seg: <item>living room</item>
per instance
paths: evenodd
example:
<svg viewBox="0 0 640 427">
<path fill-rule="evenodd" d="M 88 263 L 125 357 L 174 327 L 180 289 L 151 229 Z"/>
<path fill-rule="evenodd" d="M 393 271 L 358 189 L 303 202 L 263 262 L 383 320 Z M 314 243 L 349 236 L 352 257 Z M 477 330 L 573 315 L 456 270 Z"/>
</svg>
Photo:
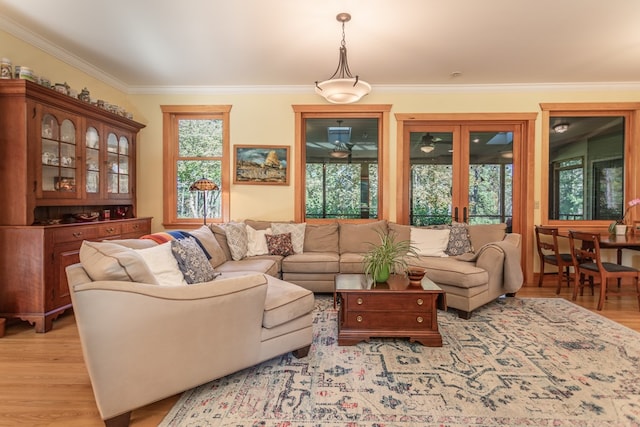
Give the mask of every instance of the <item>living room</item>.
<svg viewBox="0 0 640 427">
<path fill-rule="evenodd" d="M 137 137 L 137 153 L 136 216 L 152 217 L 151 230 L 156 232 L 165 230 L 163 146 L 164 128 L 162 106 L 194 105 L 230 106 L 230 146 L 287 146 L 293 163 L 299 142 L 295 107 L 330 111 L 337 114 L 356 108 L 389 106 L 385 132 L 383 159 L 387 168 L 380 217 L 392 221 L 402 222 L 401 191 L 394 181 L 402 169 L 398 154 L 401 150 L 402 118 L 445 115 L 502 114 L 531 115 L 529 158 L 520 160 L 528 167 L 525 180 L 527 189 L 515 230 L 523 235 L 523 267 L 526 285 L 521 295 L 554 296 L 554 283 L 546 283 L 543 289 L 534 288 L 540 265 L 536 254 L 533 224 L 549 223 L 545 217 L 547 169 L 542 166 L 546 155 L 544 149 L 550 124 L 548 113 L 541 104 L 563 106 L 575 104 L 578 109 L 586 103 L 597 109 L 604 105 L 632 107 L 640 97 L 640 85 L 631 79 L 612 79 L 590 84 L 582 80 L 573 80 L 574 72 L 570 71 L 563 82 L 554 81 L 543 83 L 509 81 L 487 84 L 475 84 L 467 79 L 467 70 L 460 76 L 440 76 L 441 81 L 432 84 L 426 79 L 408 86 L 393 81 L 377 82 L 361 60 L 358 19 L 371 19 L 359 5 L 349 5 L 353 18 L 345 27 L 352 69 L 373 85 L 372 92 L 356 104 L 349 106 L 330 105 L 314 92 L 314 81 L 325 78 L 334 70 L 340 30 L 334 14 L 342 11 L 342 4 L 322 5 L 323 12 L 313 19 L 314 26 L 326 27 L 326 34 L 318 44 L 325 45 L 329 54 L 318 61 L 321 65 L 307 76 L 308 83 L 282 81 L 265 85 L 221 85 L 215 81 L 199 86 L 149 86 L 125 83 L 110 72 L 93 66 L 93 58 L 71 53 L 61 48 L 44 34 L 37 34 L 15 20 L 20 15 L 10 16 L 11 6 L 6 2 L 0 24 L 0 56 L 10 58 L 13 65 L 28 66 L 53 82 L 66 82 L 78 91 L 88 87 L 92 97 L 106 100 L 131 112 L 135 121 L 145 125 Z M 277 221 L 300 220 L 300 189 L 297 182 L 300 172 L 293 168 L 288 185 L 233 185 L 230 170 L 226 189 L 227 205 L 224 215 L 227 220 L 259 219 Z M 74 360 L 66 360 L 64 354 L 65 339 L 77 343 L 77 337 L 72 330 L 64 337 L 48 339 L 48 334 L 29 336 L 31 342 L 22 344 L 29 351 L 47 353 L 51 351 L 47 343 L 56 339 L 57 358 L 81 368 L 80 354 L 74 350 Z M 637 307 L 632 297 L 601 313 L 638 330 Z M 285 68 L 294 68 L 303 55 L 317 56 L 314 48 L 286 55 L 287 40 L 283 40 L 282 51 L 271 56 Z M 637 169 L 628 169 L 625 191 L 628 199 L 637 197 L 640 181 Z M 630 148 L 625 154 L 631 162 L 640 156 L 639 150 Z M 551 22 L 540 22 L 540 27 L 555 31 L 557 22 L 555 17 Z M 625 252 L 625 260 L 638 267 L 638 256 Z M 581 303 L 591 309 L 595 307 L 595 301 L 588 294 Z M 53 324 L 70 325 L 69 316 L 63 316 Z M 81 399 L 91 399 L 85 374 L 85 387 Z M 438 44 L 445 44 L 447 31 L 440 31 Z M 171 58 L 161 57 L 155 63 L 158 69 Z M 509 57 L 502 68 L 509 68 L 508 63 L 527 58 Z M 604 231 L 610 221 L 600 221 L 596 226 Z M 618 13 L 630 6 L 629 16 L 636 11 L 629 5 L 620 5 Z M 21 393 L 33 393 L 34 389 L 20 385 Z M 9 336 L 22 328 L 10 324 Z M 185 63 L 181 65 L 188 75 L 191 64 Z M 85 411 L 94 403 L 88 400 L 81 411 Z M 11 403 L 12 395 L 5 395 L 2 400 Z M 88 18 L 82 25 L 91 26 L 94 21 Z M 639 219 L 640 212 L 632 212 L 633 219 Z M 272 19 L 283 19 L 270 12 Z M 563 297 L 569 298 L 569 293 L 563 290 Z M 69 426 L 69 419 L 60 420 Z M 261 69 L 259 62 L 252 68 Z"/>
</svg>

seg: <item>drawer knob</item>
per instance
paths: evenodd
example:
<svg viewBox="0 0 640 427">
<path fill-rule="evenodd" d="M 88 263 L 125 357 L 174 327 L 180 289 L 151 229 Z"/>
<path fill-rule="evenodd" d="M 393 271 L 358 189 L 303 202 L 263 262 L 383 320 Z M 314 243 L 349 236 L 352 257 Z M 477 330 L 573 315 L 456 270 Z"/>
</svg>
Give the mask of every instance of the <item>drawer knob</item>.
<svg viewBox="0 0 640 427">
<path fill-rule="evenodd" d="M 424 320 L 422 316 L 418 316 L 416 319 L 417 323 L 423 323 Z"/>
<path fill-rule="evenodd" d="M 363 299 L 361 298 L 357 298 L 357 301 L 356 301 L 358 305 L 362 305 L 363 303 Z"/>
<path fill-rule="evenodd" d="M 417 302 L 417 305 L 421 306 L 425 303 L 424 302 L 422 298 L 418 298 L 416 302 Z"/>
<path fill-rule="evenodd" d="M 81 232 L 74 232 L 72 233 L 73 237 L 78 238 L 81 236 L 82 236 L 83 233 Z"/>
<path fill-rule="evenodd" d="M 357 323 L 358 322 L 362 322 L 363 321 L 363 317 L 360 315 L 359 314 L 356 318 Z"/>
<path fill-rule="evenodd" d="M 111 228 L 106 229 L 107 233 L 111 234 L 112 233 L 116 230 L 115 229 L 110 227 Z"/>
<path fill-rule="evenodd" d="M 138 228 L 140 227 L 139 224 L 134 224 L 133 227 L 134 230 L 140 229 Z"/>
</svg>

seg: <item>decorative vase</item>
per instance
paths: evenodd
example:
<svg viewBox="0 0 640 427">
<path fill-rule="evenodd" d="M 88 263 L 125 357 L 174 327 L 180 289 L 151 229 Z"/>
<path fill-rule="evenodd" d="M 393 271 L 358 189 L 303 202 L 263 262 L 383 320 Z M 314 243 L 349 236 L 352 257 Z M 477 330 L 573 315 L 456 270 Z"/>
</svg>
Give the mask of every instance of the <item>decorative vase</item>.
<svg viewBox="0 0 640 427">
<path fill-rule="evenodd" d="M 624 224 L 616 224 L 615 227 L 615 234 L 618 235 L 624 235 L 626 234 L 627 226 Z"/>
<path fill-rule="evenodd" d="M 376 275 L 375 280 L 377 283 L 381 283 L 386 282 L 389 278 L 390 274 L 390 270 L 389 265 L 382 265 L 380 269 Z"/>
<path fill-rule="evenodd" d="M 424 268 L 416 267 L 412 267 L 407 271 L 407 275 L 409 279 L 409 285 L 412 286 L 417 287 L 421 287 L 421 283 L 423 278 L 424 278 L 426 271 Z"/>
</svg>

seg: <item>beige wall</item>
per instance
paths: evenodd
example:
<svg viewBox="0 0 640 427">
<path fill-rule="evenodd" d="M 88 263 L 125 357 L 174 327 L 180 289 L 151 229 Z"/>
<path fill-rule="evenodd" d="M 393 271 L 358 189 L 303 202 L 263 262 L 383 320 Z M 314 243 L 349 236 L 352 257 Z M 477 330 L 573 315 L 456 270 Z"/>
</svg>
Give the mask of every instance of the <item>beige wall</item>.
<svg viewBox="0 0 640 427">
<path fill-rule="evenodd" d="M 313 91 L 312 82 L 314 76 L 310 76 L 309 93 L 283 94 L 163 95 L 129 95 L 82 72 L 34 47 L 0 31 L 0 56 L 9 57 L 14 64 L 32 66 L 37 74 L 47 75 L 52 82 L 65 81 L 75 88 L 89 87 L 91 95 L 126 107 L 134 113 L 134 119 L 146 125 L 140 134 L 138 148 L 138 216 L 153 216 L 153 231 L 162 230 L 162 120 L 160 105 L 197 104 L 231 104 L 231 145 L 253 144 L 258 145 L 288 145 L 292 147 L 290 155 L 295 156 L 294 137 L 294 114 L 291 106 L 295 104 L 325 104 Z M 392 104 L 389 138 L 388 163 L 392 177 L 396 177 L 396 124 L 393 113 L 539 112 L 539 103 L 566 102 L 637 102 L 640 98 L 640 91 L 606 89 L 586 91 L 550 89 L 510 91 L 504 90 L 480 91 L 476 88 L 464 92 L 453 84 L 451 93 L 394 93 L 374 88 L 372 93 L 362 103 Z M 289 186 L 271 186 L 231 185 L 231 218 L 237 220 L 249 218 L 292 220 L 294 213 L 292 182 Z M 540 199 L 541 125 L 539 119 L 536 123 L 534 192 L 536 201 Z M 389 219 L 395 220 L 395 185 L 391 185 L 387 197 Z M 534 223 L 540 223 L 540 214 L 538 210 L 533 213 Z M 292 169 L 291 178 L 296 175 Z"/>
</svg>

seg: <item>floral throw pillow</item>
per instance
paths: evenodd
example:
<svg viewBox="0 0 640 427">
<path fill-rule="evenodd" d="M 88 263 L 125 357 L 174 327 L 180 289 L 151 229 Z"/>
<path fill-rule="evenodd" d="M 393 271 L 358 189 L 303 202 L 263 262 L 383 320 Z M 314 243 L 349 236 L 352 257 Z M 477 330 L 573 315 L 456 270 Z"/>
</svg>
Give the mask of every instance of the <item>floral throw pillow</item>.
<svg viewBox="0 0 640 427">
<path fill-rule="evenodd" d="M 291 238 L 291 233 L 283 233 L 281 234 L 265 235 L 270 255 L 275 255 L 288 256 L 294 254 Z"/>
<path fill-rule="evenodd" d="M 200 283 L 210 281 L 216 277 L 216 273 L 196 239 L 192 237 L 171 241 L 171 250 L 185 279 L 188 284 Z"/>
</svg>

